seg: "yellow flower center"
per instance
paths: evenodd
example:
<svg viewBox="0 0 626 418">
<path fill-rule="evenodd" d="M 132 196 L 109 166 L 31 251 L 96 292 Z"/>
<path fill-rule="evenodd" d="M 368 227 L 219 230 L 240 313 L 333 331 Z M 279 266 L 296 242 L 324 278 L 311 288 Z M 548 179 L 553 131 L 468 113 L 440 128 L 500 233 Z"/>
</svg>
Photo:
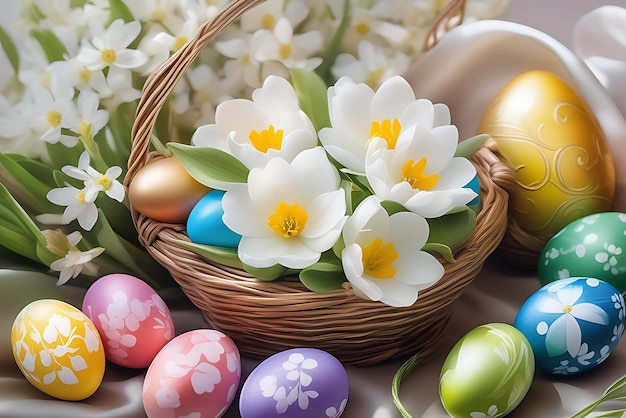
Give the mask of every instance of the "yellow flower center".
<svg viewBox="0 0 626 418">
<path fill-rule="evenodd" d="M 241 62 L 243 66 L 249 66 L 251 63 L 251 59 L 250 54 L 245 54 L 241 56 Z"/>
<path fill-rule="evenodd" d="M 356 32 L 360 35 L 363 36 L 369 33 L 370 31 L 370 27 L 368 24 L 364 23 L 358 23 L 355 27 Z"/>
<path fill-rule="evenodd" d="M 180 35 L 182 36 L 178 36 L 175 41 L 174 47 L 176 51 L 183 47 L 186 43 L 187 43 L 188 39 L 187 37 Z"/>
<path fill-rule="evenodd" d="M 110 189 L 112 185 L 113 181 L 110 177 L 103 174 L 102 173 L 99 177 L 97 184 L 101 185 L 104 189 L 106 191 Z"/>
<path fill-rule="evenodd" d="M 288 58 L 292 55 L 293 51 L 293 46 L 290 44 L 281 44 L 279 48 L 279 54 L 280 56 L 283 60 Z"/>
<path fill-rule="evenodd" d="M 381 239 L 377 238 L 369 243 L 366 247 L 362 249 L 362 260 L 365 273 L 373 277 L 380 279 L 392 278 L 396 275 L 396 271 L 392 264 L 399 257 L 393 243 L 389 243 L 383 244 Z"/>
<path fill-rule="evenodd" d="M 152 20 L 163 23 L 166 20 L 167 16 L 167 12 L 161 8 L 156 8 L 158 9 L 155 9 L 152 15 Z"/>
<path fill-rule="evenodd" d="M 90 70 L 83 66 L 79 71 L 78 73 L 80 78 L 83 82 L 85 84 L 89 84 L 90 81 L 92 77 L 92 74 Z"/>
<path fill-rule="evenodd" d="M 261 27 L 268 30 L 274 28 L 276 21 L 276 19 L 274 15 L 268 13 L 264 15 L 261 19 L 260 24 L 261 22 Z"/>
<path fill-rule="evenodd" d="M 365 82 L 369 86 L 374 89 L 375 89 L 381 84 L 384 73 L 384 68 L 380 68 L 370 72 Z"/>
<path fill-rule="evenodd" d="M 78 204 L 84 205 L 85 203 L 85 192 L 86 191 L 82 190 L 78 192 L 76 196 L 76 200 L 80 203 Z"/>
<path fill-rule="evenodd" d="M 284 132 L 282 129 L 276 130 L 271 123 L 268 128 L 263 130 L 259 133 L 258 131 L 254 130 L 250 131 L 249 138 L 252 145 L 258 150 L 262 152 L 266 153 L 270 148 L 280 150 L 282 146 L 282 143 Z"/>
<path fill-rule="evenodd" d="M 388 149 L 395 149 L 396 143 L 398 138 L 401 131 L 401 125 L 398 119 L 394 119 L 393 122 L 388 119 L 386 119 L 380 122 L 376 121 L 372 122 L 370 129 L 370 138 L 378 137 L 382 138 L 386 141 L 388 145 Z"/>
<path fill-rule="evenodd" d="M 92 136 L 91 137 L 92 124 L 82 121 L 79 125 L 77 129 L 80 135 L 84 138 L 91 138 Z"/>
<path fill-rule="evenodd" d="M 566 305 L 563 309 L 563 313 L 570 313 L 572 310 L 573 309 L 571 305 Z"/>
<path fill-rule="evenodd" d="M 101 52 L 101 60 L 109 65 L 113 64 L 116 60 L 116 53 L 114 50 L 110 49 L 106 49 Z"/>
<path fill-rule="evenodd" d="M 306 212 L 299 204 L 290 205 L 283 201 L 276 206 L 275 211 L 268 219 L 268 225 L 280 236 L 287 239 L 295 237 L 304 230 L 308 217 Z"/>
<path fill-rule="evenodd" d="M 406 161 L 402 168 L 402 180 L 407 182 L 411 185 L 413 189 L 426 190 L 430 190 L 437 184 L 439 177 L 437 174 L 425 175 L 425 169 L 427 165 L 427 158 L 423 157 L 418 162 L 414 164 L 414 160 L 410 160 Z"/>
<path fill-rule="evenodd" d="M 61 124 L 62 120 L 62 114 L 57 111 L 49 111 L 47 115 L 47 121 L 50 126 L 54 128 L 58 127 Z"/>
</svg>

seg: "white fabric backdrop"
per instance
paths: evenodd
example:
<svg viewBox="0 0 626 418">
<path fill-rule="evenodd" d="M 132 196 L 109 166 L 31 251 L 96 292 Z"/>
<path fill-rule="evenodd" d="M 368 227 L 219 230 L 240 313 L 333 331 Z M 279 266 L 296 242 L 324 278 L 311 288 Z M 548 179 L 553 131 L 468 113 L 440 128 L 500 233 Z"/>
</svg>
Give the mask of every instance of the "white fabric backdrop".
<svg viewBox="0 0 626 418">
<path fill-rule="evenodd" d="M 519 308 L 525 299 L 540 286 L 534 273 L 519 273 L 493 255 L 475 281 L 455 305 L 454 314 L 436 356 L 427 363 L 417 368 L 405 381 L 402 387 L 401 397 L 406 407 L 414 417 L 446 417 L 438 397 L 438 379 L 441 365 L 449 349 L 465 333 L 476 326 L 490 322 L 512 323 Z M 9 341 L 9 330 L 15 314 L 0 316 L 0 417 L 144 417 L 141 399 L 143 372 L 128 370 L 108 364 L 104 383 L 95 395 L 82 402 L 66 402 L 53 399 L 36 390 L 22 377 L 11 356 Z M 607 386 L 626 373 L 626 343 L 622 342 L 606 362 L 588 373 L 572 378 L 556 378 L 538 373 L 525 400 L 510 416 L 515 417 L 557 418 L 569 416 L 598 398 Z M 584 14 L 608 2 L 603 0 L 511 0 L 510 9 L 504 19 L 528 25 L 547 33 L 571 47 L 573 25 Z M 402 362 L 394 362 L 380 366 L 367 368 L 349 367 L 350 396 L 347 408 L 343 416 L 349 418 L 393 418 L 400 416 L 393 404 L 390 392 L 392 377 Z M 0 313 L 16 312 L 30 300 L 43 297 L 54 297 L 66 300 L 80 306 L 83 290 L 70 287 L 57 288 L 52 280 L 28 273 L 18 275 L 6 270 L 0 270 Z M 200 316 L 192 306 L 172 306 L 178 333 L 201 326 Z M 6 26 L 17 11 L 18 0 L 4 0 L 0 23 Z M 0 55 L 0 82 L 7 77 L 7 61 Z M 257 363 L 244 358 L 243 379 Z M 237 406 L 233 405 L 226 417 L 238 417 Z M 626 8 L 626 1 L 622 0 L 609 2 Z"/>
</svg>

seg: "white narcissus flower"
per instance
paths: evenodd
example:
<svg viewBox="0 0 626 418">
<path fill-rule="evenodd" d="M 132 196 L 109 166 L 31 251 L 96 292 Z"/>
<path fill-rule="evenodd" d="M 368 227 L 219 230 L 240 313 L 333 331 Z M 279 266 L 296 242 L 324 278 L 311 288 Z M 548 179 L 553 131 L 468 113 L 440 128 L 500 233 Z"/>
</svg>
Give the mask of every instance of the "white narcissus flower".
<svg viewBox="0 0 626 418">
<path fill-rule="evenodd" d="M 71 129 L 78 133 L 84 138 L 89 141 L 103 128 L 105 127 L 109 120 L 109 114 L 107 110 L 102 109 L 98 109 L 99 105 L 99 96 L 94 92 L 87 90 L 80 93 L 77 100 L 77 106 L 81 121 L 76 128 Z"/>
<path fill-rule="evenodd" d="M 375 91 L 366 84 L 356 82 L 344 76 L 328 89 L 328 101 L 331 127 L 323 128 L 319 133 L 319 138 L 329 154 L 348 169 L 361 173 L 365 173 L 365 158 L 370 141 L 374 138 L 382 138 L 387 142 L 389 148 L 393 148 L 402 130 L 417 124 L 433 127 L 450 123 L 450 115 L 447 106 L 438 104 L 430 107 L 426 112 L 423 108 L 423 103 L 416 100 L 413 90 L 406 80 L 398 75 L 387 80 Z"/>
<path fill-rule="evenodd" d="M 117 19 L 106 29 L 100 28 L 90 42 L 85 41 L 81 47 L 77 57 L 78 61 L 88 69 L 94 71 L 103 69 L 107 67 L 117 67 L 125 69 L 131 69 L 140 67 L 147 62 L 148 58 L 142 51 L 127 48 L 137 37 L 141 31 L 141 23 L 138 21 L 133 21 L 126 23 L 121 19 Z"/>
<path fill-rule="evenodd" d="M 444 275 L 444 268 L 436 258 L 422 249 L 428 238 L 429 232 L 428 224 L 424 218 L 411 212 L 400 212 L 389 216 L 375 196 L 370 196 L 362 201 L 345 223 L 343 230 L 344 249 L 341 256 L 343 268 L 348 280 L 352 285 L 356 295 L 365 299 L 382 302 L 395 307 L 404 307 L 413 305 L 417 299 L 419 291 L 430 286 L 439 280 Z"/>
<path fill-rule="evenodd" d="M 465 158 L 454 156 L 458 143 L 458 129 L 452 125 L 433 126 L 434 105 L 426 99 L 420 99 L 412 108 L 416 115 L 422 115 L 422 122 L 414 124 L 403 130 L 398 137 L 394 148 L 389 149 L 387 140 L 375 137 L 368 147 L 366 159 L 366 175 L 373 192 L 379 199 L 398 202 L 411 211 L 427 218 L 434 218 L 444 215 L 453 209 L 467 204 L 476 197 L 476 192 L 466 187 L 476 175 L 476 168 Z"/>
<path fill-rule="evenodd" d="M 46 238 L 47 242 L 47 248 L 53 253 L 62 257 L 51 263 L 50 268 L 60 272 L 57 285 L 65 284 L 69 280 L 77 277 L 81 272 L 92 276 L 97 274 L 98 268 L 91 261 L 104 252 L 104 248 L 100 247 L 93 248 L 87 251 L 83 252 L 76 247 L 82 238 L 80 232 L 76 231 L 66 235 L 61 230 L 44 230 L 42 232 Z"/>
<path fill-rule="evenodd" d="M 104 174 L 100 173 L 90 166 L 90 159 L 89 154 L 85 151 L 80 155 L 78 167 L 70 166 L 63 166 L 62 171 L 69 176 L 76 179 L 83 180 L 86 188 L 86 197 L 88 201 L 94 201 L 100 191 L 104 191 L 107 196 L 120 202 L 122 201 L 125 195 L 125 191 L 123 186 L 117 179 L 122 173 L 122 169 L 117 166 L 109 167 Z"/>
<path fill-rule="evenodd" d="M 192 143 L 197 146 L 210 147 L 225 150 L 233 155 L 249 168 L 262 167 L 273 158 L 278 157 L 290 161 L 303 150 L 310 149 L 317 145 L 317 137 L 314 126 L 306 114 L 300 109 L 298 98 L 292 86 L 287 80 L 271 75 L 265 81 L 262 88 L 256 89 L 252 95 L 252 100 L 242 99 L 229 100 L 218 105 L 215 117 L 216 123 L 203 126 L 197 129 L 192 138 Z"/>
<path fill-rule="evenodd" d="M 60 77 L 54 77 L 51 81 L 49 90 L 40 85 L 32 85 L 29 90 L 32 102 L 32 106 L 28 111 L 31 117 L 28 121 L 31 128 L 39 134 L 41 140 L 51 144 L 55 144 L 59 142 L 68 147 L 72 147 L 77 144 L 78 139 L 74 136 L 66 135 L 61 130 L 75 128 L 80 121 L 79 120 L 77 109 L 72 97 L 73 89 L 69 88 Z"/>
<path fill-rule="evenodd" d="M 92 229 L 96 222 L 98 217 L 98 212 L 97 207 L 94 202 L 97 194 L 89 194 L 90 189 L 86 187 L 81 190 L 71 186 L 56 188 L 49 191 L 46 196 L 49 201 L 53 204 L 66 207 L 63 213 L 61 223 L 68 224 L 74 220 L 77 220 L 81 228 L 88 231 Z"/>
<path fill-rule="evenodd" d="M 308 71 L 312 71 L 321 64 L 322 59 L 313 55 L 320 50 L 323 45 L 323 38 L 320 32 L 316 30 L 312 30 L 301 34 L 294 34 L 294 28 L 287 18 L 280 17 L 272 30 L 260 30 L 254 33 L 252 40 L 252 48 L 255 52 L 255 57 L 259 62 L 272 61 L 276 61 L 281 63 L 287 68 L 299 68 Z"/>
<path fill-rule="evenodd" d="M 302 152 L 290 163 L 280 158 L 271 159 L 264 168 L 255 168 L 250 171 L 247 185 L 236 184 L 226 191 L 222 201 L 224 212 L 223 221 L 232 230 L 242 236 L 238 249 L 238 256 L 242 262 L 254 267 L 263 268 L 279 264 L 289 268 L 300 269 L 310 266 L 319 260 L 321 253 L 331 248 L 339 237 L 346 218 L 346 203 L 344 190 L 340 186 L 340 175 L 330 162 L 323 148 L 317 147 Z"/>
</svg>

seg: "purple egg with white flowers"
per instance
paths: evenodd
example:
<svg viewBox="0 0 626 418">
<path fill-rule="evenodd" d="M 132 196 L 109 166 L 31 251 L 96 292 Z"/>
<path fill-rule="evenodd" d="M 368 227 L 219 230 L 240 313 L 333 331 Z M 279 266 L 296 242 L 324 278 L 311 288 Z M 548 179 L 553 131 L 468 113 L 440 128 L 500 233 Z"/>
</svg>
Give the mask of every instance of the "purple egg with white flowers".
<svg viewBox="0 0 626 418">
<path fill-rule="evenodd" d="M 283 351 L 273 355 L 262 362 L 252 371 L 242 387 L 239 405 L 241 418 L 263 418 L 282 417 L 321 418 L 325 417 L 334 418 L 341 416 L 347 404 L 349 389 L 347 373 L 343 365 L 332 355 L 322 350 L 311 348 L 296 348 Z"/>
</svg>

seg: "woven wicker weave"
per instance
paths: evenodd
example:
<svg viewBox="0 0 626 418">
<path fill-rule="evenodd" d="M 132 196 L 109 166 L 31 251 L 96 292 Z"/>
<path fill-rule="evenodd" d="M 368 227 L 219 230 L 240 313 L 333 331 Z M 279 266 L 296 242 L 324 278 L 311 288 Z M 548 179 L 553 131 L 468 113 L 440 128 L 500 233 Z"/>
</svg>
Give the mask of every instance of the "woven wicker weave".
<svg viewBox="0 0 626 418">
<path fill-rule="evenodd" d="M 508 195 L 506 191 L 514 186 L 513 172 L 486 147 L 482 147 L 472 158 L 479 176 L 483 208 L 478 215 L 477 226 L 466 244 L 455 252 L 456 264 L 444 263 L 446 271 L 444 277 L 434 285 L 420 293 L 417 302 L 409 308 L 393 308 L 381 303 L 368 301 L 356 297 L 348 283 L 341 289 L 321 293 L 311 292 L 297 281 L 259 281 L 240 270 L 212 263 L 177 244 L 176 240 L 188 240 L 184 225 L 159 223 L 133 211 L 133 218 L 141 241 L 152 256 L 168 270 L 189 298 L 203 313 L 207 326 L 220 330 L 231 337 L 242 352 L 259 357 L 266 357 L 278 351 L 295 347 L 315 347 L 328 351 L 346 364 L 371 365 L 431 347 L 440 337 L 450 316 L 453 303 L 478 274 L 485 260 L 499 244 L 506 229 Z M 132 148 L 125 183 L 130 184 L 136 173 L 153 159 L 163 157 L 149 150 L 150 138 L 157 115 L 174 85 L 198 54 L 220 30 L 230 24 L 245 10 L 263 1 L 237 0 L 211 22 L 204 25 L 193 39 L 150 77 L 144 88 L 133 129 Z"/>
</svg>

